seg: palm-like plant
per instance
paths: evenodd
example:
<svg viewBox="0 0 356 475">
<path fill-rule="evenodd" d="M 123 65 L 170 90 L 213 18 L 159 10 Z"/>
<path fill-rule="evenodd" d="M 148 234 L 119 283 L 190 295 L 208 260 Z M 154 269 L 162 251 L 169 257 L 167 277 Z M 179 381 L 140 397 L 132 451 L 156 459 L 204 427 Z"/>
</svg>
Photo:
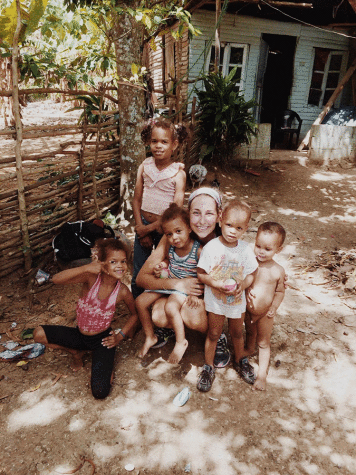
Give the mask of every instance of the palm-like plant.
<svg viewBox="0 0 356 475">
<path fill-rule="evenodd" d="M 249 143 L 251 136 L 256 135 L 256 126 L 251 109 L 256 105 L 253 100 L 245 101 L 238 89 L 237 84 L 240 80 L 237 74 L 237 68 L 236 67 L 224 78 L 221 73 L 210 73 L 202 77 L 202 81 L 204 86 L 204 90 L 196 90 L 197 95 L 199 102 L 200 115 L 198 133 L 212 154 L 212 161 L 225 166 L 229 164 L 234 153 L 235 148 L 242 143 Z"/>
</svg>

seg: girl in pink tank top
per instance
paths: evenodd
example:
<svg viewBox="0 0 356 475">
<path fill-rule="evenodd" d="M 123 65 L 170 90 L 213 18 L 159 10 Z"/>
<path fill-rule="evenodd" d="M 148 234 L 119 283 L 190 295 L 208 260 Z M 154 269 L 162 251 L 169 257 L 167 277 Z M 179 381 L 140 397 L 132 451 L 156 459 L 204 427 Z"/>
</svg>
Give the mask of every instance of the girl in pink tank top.
<svg viewBox="0 0 356 475">
<path fill-rule="evenodd" d="M 170 120 L 161 117 L 148 120 L 141 134 L 143 142 L 150 147 L 152 156 L 143 161 L 138 170 L 133 201 L 133 212 L 135 221 L 134 266 L 131 287 L 135 299 L 144 291 L 136 286 L 136 276 L 152 251 L 153 246 L 157 246 L 162 236 L 160 217 L 173 201 L 181 208 L 183 204 L 186 180 L 186 175 L 183 169 L 185 165 L 173 161 L 173 155 L 179 144 L 184 142 L 188 135 L 186 128 L 181 125 L 175 126 Z"/>
<path fill-rule="evenodd" d="M 72 354 L 73 358 L 72 370 L 77 371 L 83 366 L 82 355 L 87 350 L 92 350 L 92 373 L 91 384 L 92 392 L 95 398 L 101 399 L 107 396 L 110 390 L 115 351 L 115 347 L 124 339 L 134 335 L 138 321 L 134 300 L 130 290 L 122 281 L 127 269 L 127 250 L 124 244 L 118 240 L 112 238 L 98 240 L 93 251 L 93 261 L 89 264 L 80 267 L 65 270 L 53 276 L 53 283 L 58 284 L 72 284 L 81 283 L 82 287 L 76 310 L 77 316 L 77 328 L 52 325 L 43 325 L 34 329 L 34 338 L 36 342 L 40 342 L 51 348 L 65 349 Z M 125 303 L 131 315 L 121 330 L 113 331 L 110 326 L 114 316 L 117 303 L 122 301 Z"/>
</svg>

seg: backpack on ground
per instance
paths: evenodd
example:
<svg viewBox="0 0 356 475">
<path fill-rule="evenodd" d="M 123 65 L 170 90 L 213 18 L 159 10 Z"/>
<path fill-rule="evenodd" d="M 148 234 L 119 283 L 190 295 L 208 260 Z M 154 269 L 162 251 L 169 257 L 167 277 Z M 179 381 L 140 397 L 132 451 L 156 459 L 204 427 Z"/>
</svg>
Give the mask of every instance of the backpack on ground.
<svg viewBox="0 0 356 475">
<path fill-rule="evenodd" d="M 52 242 L 52 246 L 54 250 L 56 260 L 67 262 L 91 257 L 91 249 L 94 245 L 97 239 L 102 238 L 115 237 L 115 233 L 111 227 L 107 225 L 101 220 L 97 219 L 90 222 L 83 221 L 69 222 L 65 223 L 62 227 L 59 234 L 55 236 Z"/>
</svg>

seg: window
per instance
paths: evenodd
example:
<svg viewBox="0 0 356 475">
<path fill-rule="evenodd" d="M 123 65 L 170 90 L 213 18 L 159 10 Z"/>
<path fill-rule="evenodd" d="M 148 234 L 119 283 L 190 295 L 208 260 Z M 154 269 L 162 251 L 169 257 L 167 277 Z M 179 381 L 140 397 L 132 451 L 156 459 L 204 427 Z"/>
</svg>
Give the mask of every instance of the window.
<svg viewBox="0 0 356 475">
<path fill-rule="evenodd" d="M 315 53 L 312 77 L 309 93 L 308 104 L 314 105 L 320 107 L 324 106 L 327 103 L 337 86 L 345 69 L 346 63 L 346 53 L 339 51 L 333 51 L 329 49 L 321 48 L 315 48 Z"/>
<path fill-rule="evenodd" d="M 240 80 L 238 84 L 238 89 L 243 90 L 246 63 L 247 55 L 247 45 L 243 45 L 230 43 L 221 43 L 220 52 L 220 58 L 219 71 L 224 75 L 222 76 L 227 76 L 236 65 L 237 67 L 237 73 Z M 206 66 L 206 70 L 210 72 L 214 71 L 215 55 L 215 46 L 212 46 L 211 49 L 209 61 Z"/>
</svg>

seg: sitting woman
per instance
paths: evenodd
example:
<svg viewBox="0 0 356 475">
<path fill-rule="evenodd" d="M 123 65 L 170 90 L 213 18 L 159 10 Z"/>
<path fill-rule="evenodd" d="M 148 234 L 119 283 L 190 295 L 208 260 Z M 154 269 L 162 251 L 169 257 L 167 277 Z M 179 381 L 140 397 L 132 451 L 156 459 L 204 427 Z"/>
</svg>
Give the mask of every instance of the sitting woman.
<svg viewBox="0 0 356 475">
<path fill-rule="evenodd" d="M 188 208 L 190 220 L 190 226 L 194 234 L 194 238 L 204 245 L 212 239 L 221 234 L 218 224 L 221 207 L 221 198 L 217 190 L 205 186 L 194 191 L 190 196 L 188 202 Z M 157 279 L 154 274 L 154 267 L 164 260 L 166 247 L 166 237 L 164 236 L 157 247 L 143 266 L 137 278 L 137 284 L 146 289 L 153 290 L 163 289 L 177 291 L 194 296 L 199 296 L 203 294 L 204 287 L 197 278 L 173 279 L 175 278 Z M 152 319 L 155 325 L 159 328 L 155 331 L 158 341 L 152 348 L 162 347 L 174 334 L 171 321 L 165 312 L 165 305 L 167 296 L 163 296 L 153 304 Z M 208 320 L 204 305 L 204 301 L 201 299 L 197 308 L 185 302 L 181 309 L 181 316 L 186 327 L 204 333 L 208 331 Z M 215 367 L 224 367 L 230 362 L 230 353 L 228 348 L 226 335 L 222 333 L 218 341 L 214 362 Z"/>
</svg>

